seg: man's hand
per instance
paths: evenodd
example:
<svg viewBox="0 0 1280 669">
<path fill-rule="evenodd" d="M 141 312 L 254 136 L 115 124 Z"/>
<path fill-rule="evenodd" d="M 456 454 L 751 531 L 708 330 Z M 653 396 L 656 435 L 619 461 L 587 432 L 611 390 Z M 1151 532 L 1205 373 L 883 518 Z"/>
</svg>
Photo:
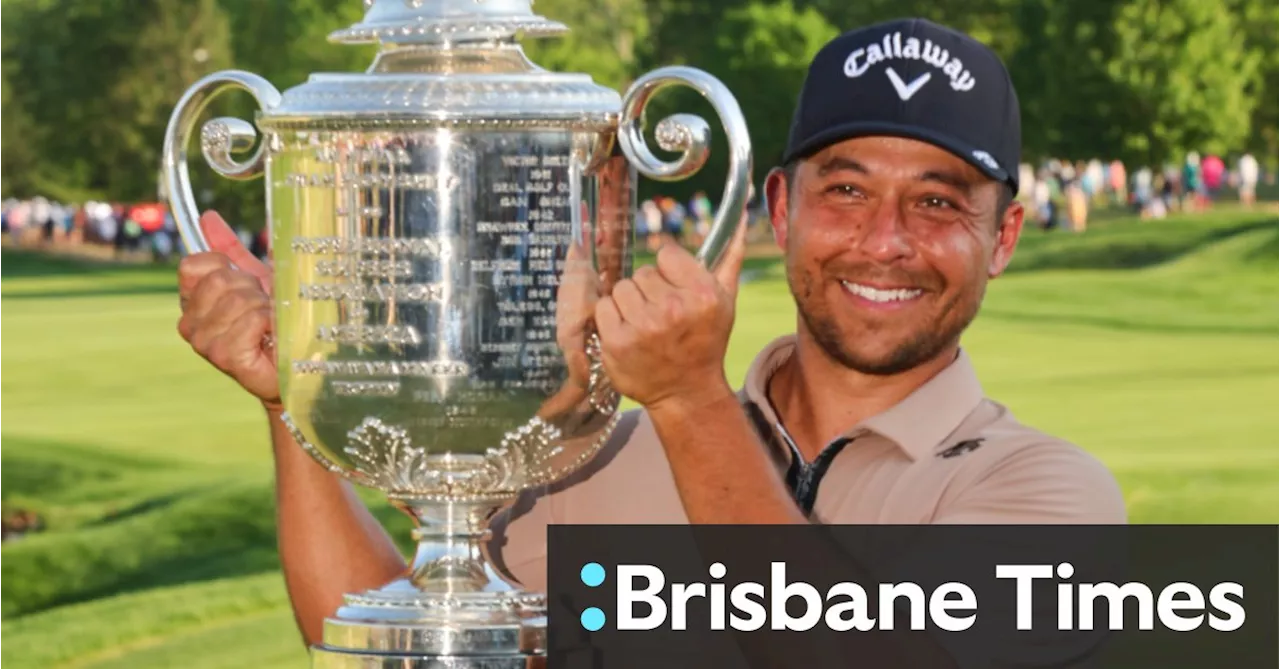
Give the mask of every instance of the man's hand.
<svg viewBox="0 0 1280 669">
<path fill-rule="evenodd" d="M 201 225 L 213 251 L 185 256 L 179 265 L 179 294 L 183 314 L 178 324 L 179 332 L 195 351 L 262 401 L 269 410 L 280 410 L 280 393 L 273 345 L 274 319 L 272 297 L 272 272 L 242 245 L 235 234 L 218 214 L 209 211 L 201 219 Z"/>
<path fill-rule="evenodd" d="M 739 276 L 745 254 L 746 220 L 740 225 L 719 266 L 713 271 L 706 270 L 694 256 L 676 244 L 667 244 L 658 253 L 656 266 L 641 266 L 631 278 L 615 284 L 610 296 L 602 298 L 596 305 L 595 318 L 602 345 L 604 366 L 616 390 L 651 410 L 719 400 L 733 393 L 724 374 L 724 359 L 734 320 Z"/>
</svg>

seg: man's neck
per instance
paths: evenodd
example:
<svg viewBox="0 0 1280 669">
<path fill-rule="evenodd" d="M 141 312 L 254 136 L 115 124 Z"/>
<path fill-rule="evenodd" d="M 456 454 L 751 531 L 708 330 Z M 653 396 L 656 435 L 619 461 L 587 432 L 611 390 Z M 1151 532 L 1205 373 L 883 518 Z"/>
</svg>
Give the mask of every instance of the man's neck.
<svg viewBox="0 0 1280 669">
<path fill-rule="evenodd" d="M 806 461 L 811 461 L 833 440 L 858 423 L 896 405 L 952 363 L 958 354 L 958 345 L 949 346 L 932 360 L 901 373 L 887 376 L 866 374 L 847 368 L 829 356 L 802 328 L 796 338 L 796 347 L 793 353 L 774 373 L 768 383 L 768 399 Z"/>
</svg>

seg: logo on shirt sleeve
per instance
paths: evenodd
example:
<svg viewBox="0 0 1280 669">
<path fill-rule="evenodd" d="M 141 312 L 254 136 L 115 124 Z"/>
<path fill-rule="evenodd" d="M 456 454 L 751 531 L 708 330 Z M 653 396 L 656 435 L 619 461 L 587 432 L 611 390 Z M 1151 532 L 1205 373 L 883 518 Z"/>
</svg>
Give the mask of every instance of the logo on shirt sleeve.
<svg viewBox="0 0 1280 669">
<path fill-rule="evenodd" d="M 960 442 L 953 446 L 939 453 L 938 457 L 946 459 L 953 458 L 973 451 L 979 448 L 984 440 L 980 438 Z"/>
</svg>

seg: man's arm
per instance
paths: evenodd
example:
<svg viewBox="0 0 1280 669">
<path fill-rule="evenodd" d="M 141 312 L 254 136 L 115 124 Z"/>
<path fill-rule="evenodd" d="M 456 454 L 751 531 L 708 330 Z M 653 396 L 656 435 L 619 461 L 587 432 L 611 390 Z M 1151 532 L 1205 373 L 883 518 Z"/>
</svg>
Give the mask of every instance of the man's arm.
<svg viewBox="0 0 1280 669">
<path fill-rule="evenodd" d="M 268 416 L 276 472 L 278 542 L 286 583 L 299 629 L 308 645 L 321 642 L 324 620 L 341 605 L 343 594 L 381 585 L 406 569 L 397 548 L 347 483 L 312 460 L 293 438 L 282 421 L 279 384 L 274 352 L 263 344 L 273 333 L 272 272 L 240 244 L 236 235 L 216 213 L 207 213 L 200 222 L 213 251 L 185 256 L 179 268 L 179 296 L 183 314 L 177 328 L 198 354 L 229 376 L 264 404 Z"/>
<path fill-rule="evenodd" d="M 795 504 L 737 397 L 726 385 L 717 382 L 712 388 L 699 394 L 696 402 L 677 398 L 648 407 L 647 411 L 666 453 L 683 506 L 691 524 L 808 524 L 808 520 Z"/>
<path fill-rule="evenodd" d="M 794 502 L 736 396 L 726 391 L 703 394 L 652 406 L 648 411 L 667 455 L 685 512 L 693 525 L 807 525 L 811 522 Z M 819 633 L 805 636 L 743 633 L 737 635 L 738 644 L 749 666 L 763 669 L 802 667 L 810 668 L 855 666 L 895 668 L 954 668 L 957 662 L 930 631 L 893 630 L 864 634 Z M 859 582 L 868 590 L 868 611 L 879 610 L 878 577 L 823 532 L 806 532 L 787 535 L 792 542 L 785 553 L 789 572 L 807 580 L 821 582 L 834 579 Z M 719 546 L 704 546 L 710 555 L 720 554 Z"/>
<path fill-rule="evenodd" d="M 279 411 L 268 408 L 268 416 L 275 464 L 279 550 L 286 584 L 299 630 L 308 645 L 321 643 L 324 619 L 331 616 L 341 604 L 344 595 L 383 585 L 404 572 L 407 565 L 394 542 L 357 496 L 351 484 L 327 470 L 309 456 L 296 442 L 283 422 Z"/>
</svg>

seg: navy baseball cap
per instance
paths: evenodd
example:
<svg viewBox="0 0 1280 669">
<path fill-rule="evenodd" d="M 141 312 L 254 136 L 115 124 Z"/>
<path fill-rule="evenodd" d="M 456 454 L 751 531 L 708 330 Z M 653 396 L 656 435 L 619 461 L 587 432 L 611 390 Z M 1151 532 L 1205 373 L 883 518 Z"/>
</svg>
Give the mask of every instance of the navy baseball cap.
<svg viewBox="0 0 1280 669">
<path fill-rule="evenodd" d="M 883 135 L 906 137 L 932 143 L 962 158 L 993 179 L 1008 184 L 1017 194 L 1021 151 L 1021 122 L 1018 98 L 1005 65 L 991 49 L 967 35 L 920 18 L 881 23 L 842 34 L 820 49 L 810 66 L 795 110 L 783 163 L 804 158 L 840 141 L 860 136 Z"/>
</svg>

